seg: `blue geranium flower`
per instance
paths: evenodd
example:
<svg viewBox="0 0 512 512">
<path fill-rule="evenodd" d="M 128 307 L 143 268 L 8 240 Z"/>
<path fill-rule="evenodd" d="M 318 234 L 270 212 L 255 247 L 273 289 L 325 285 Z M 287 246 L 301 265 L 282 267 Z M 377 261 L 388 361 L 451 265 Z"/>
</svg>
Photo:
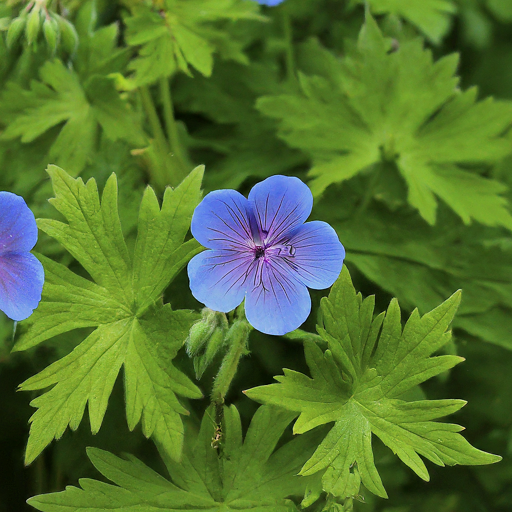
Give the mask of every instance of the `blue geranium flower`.
<svg viewBox="0 0 512 512">
<path fill-rule="evenodd" d="M 283 2 L 285 0 L 255 0 L 260 4 L 270 6 L 275 6 Z"/>
<path fill-rule="evenodd" d="M 312 211 L 313 198 L 309 188 L 298 178 L 277 175 L 269 178 L 253 187 L 247 199 L 235 190 L 220 190 L 209 193 L 198 206 L 193 215 L 191 228 L 193 236 L 204 246 L 210 249 L 195 256 L 188 264 L 188 272 L 192 294 L 210 309 L 223 312 L 231 311 L 244 300 L 247 319 L 253 327 L 267 334 L 282 335 L 299 327 L 307 318 L 312 308 L 308 288 L 323 289 L 332 285 L 341 271 L 345 252 L 334 229 L 325 222 L 315 221 L 304 223 Z"/>
<path fill-rule="evenodd" d="M 29 252 L 36 244 L 38 233 L 36 222 L 33 214 L 26 204 L 23 198 L 12 193 L 1 191 L 0 196 L 0 309 L 10 318 L 16 321 L 20 321 L 29 317 L 40 302 L 44 278 L 43 266 L 37 258 Z"/>
</svg>

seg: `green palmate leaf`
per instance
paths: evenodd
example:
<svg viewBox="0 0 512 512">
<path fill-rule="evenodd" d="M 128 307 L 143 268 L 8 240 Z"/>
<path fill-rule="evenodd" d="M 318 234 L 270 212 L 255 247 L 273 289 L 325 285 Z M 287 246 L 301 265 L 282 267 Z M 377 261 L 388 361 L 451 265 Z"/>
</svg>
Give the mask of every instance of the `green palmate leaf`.
<svg viewBox="0 0 512 512">
<path fill-rule="evenodd" d="M 429 39 L 435 43 L 439 43 L 450 27 L 451 16 L 457 11 L 456 6 L 454 2 L 450 0 L 409 0 L 406 2 L 399 0 L 369 0 L 369 4 L 373 13 L 378 14 L 394 14 L 402 17 L 413 24 L 426 35 Z M 356 0 L 361 4 L 365 3 L 365 0 Z"/>
<path fill-rule="evenodd" d="M 179 414 L 188 414 L 177 399 L 176 394 L 191 398 L 201 398 L 201 392 L 188 378 L 174 367 L 171 362 L 184 342 L 197 314 L 186 310 L 173 311 L 168 304 L 161 305 L 160 297 L 163 291 L 190 258 L 201 249 L 195 240 L 183 243 L 193 211 L 199 200 L 203 168 L 197 168 L 174 190 L 166 189 L 161 209 L 152 188 L 147 188 L 140 207 L 138 235 L 132 260 L 124 240 L 117 210 L 117 182 L 114 174 L 109 178 L 100 201 L 95 181 L 75 180 L 54 165 L 48 168 L 56 196 L 51 202 L 69 223 L 45 219 L 39 220 L 39 227 L 65 247 L 90 275 L 94 282 L 77 275 L 63 265 L 42 257 L 46 276 L 42 302 L 30 319 L 28 330 L 16 343 L 14 350 L 26 350 L 56 335 L 78 328 L 95 327 L 94 331 L 69 354 L 22 384 L 21 390 L 39 390 L 53 387 L 30 403 L 38 409 L 32 417 L 26 459 L 28 464 L 55 438 L 60 438 L 67 427 L 75 430 L 80 424 L 87 404 L 92 432 L 96 433 L 100 429 L 114 383 L 123 364 L 125 375 L 126 411 L 128 424 L 131 430 L 141 421 L 144 435 L 153 437 L 175 458 L 180 457 L 183 440 L 183 425 Z"/>
<path fill-rule="evenodd" d="M 172 482 L 159 475 L 132 456 L 122 459 L 102 450 L 91 448 L 87 452 L 95 467 L 116 486 L 89 479 L 80 480 L 81 488 L 69 487 L 63 492 L 34 497 L 28 501 L 36 509 L 49 512 L 67 509 L 78 511 L 143 510 L 147 512 L 184 510 L 191 511 L 231 511 L 287 512 L 298 509 L 286 498 L 303 494 L 308 479 L 297 476 L 297 472 L 313 451 L 316 438 L 312 435 L 299 437 L 274 450 L 284 430 L 295 414 L 263 406 L 256 412 L 243 443 L 240 417 L 236 408 L 232 406 L 224 409 L 224 420 L 221 429 L 216 428 L 212 417 L 213 407 L 206 411 L 195 443 L 187 443 L 181 462 L 175 462 L 164 453 L 163 457 Z M 212 448 L 212 443 L 220 443 L 220 448 Z"/>
<path fill-rule="evenodd" d="M 68 68 L 58 59 L 44 64 L 40 71 L 40 81 L 33 81 L 29 91 L 21 90 L 18 84 L 12 83 L 8 85 L 1 98 L 3 116 L 2 120 L 7 126 L 0 139 L 11 140 L 20 137 L 23 143 L 29 143 L 55 127 L 63 124 L 49 152 L 49 157 L 75 174 L 81 171 L 94 151 L 100 126 L 107 137 L 113 140 L 123 139 L 135 144 L 143 144 L 144 136 L 137 121 L 127 103 L 122 100 L 116 91 L 113 82 L 107 77 L 96 75 L 92 77 L 83 84 L 76 73 Z M 124 119 L 121 124 L 118 119 Z"/>
<path fill-rule="evenodd" d="M 375 172 L 385 163 L 397 168 L 408 189 L 408 200 L 431 225 L 436 222 L 437 198 L 443 199 L 467 224 L 473 219 L 488 225 L 502 225 L 512 230 L 512 217 L 508 211 L 506 199 L 500 195 L 506 190 L 503 184 L 483 177 L 468 168 L 468 164 L 483 172 L 483 165 L 495 162 L 510 152 L 510 142 L 502 135 L 512 123 L 512 103 L 489 100 L 477 102 L 475 88 L 462 92 L 457 88 L 458 79 L 453 76 L 459 59 L 455 55 L 447 56 L 434 63 L 430 52 L 423 49 L 421 40 L 404 42 L 397 51 L 389 53 L 389 44 L 372 18 L 368 17 L 356 47 L 341 61 L 315 43 L 308 44 L 306 52 L 316 64 L 310 67 L 314 76 L 301 75 L 302 93 L 262 97 L 257 104 L 262 113 L 280 120 L 279 134 L 290 145 L 307 151 L 315 163 L 310 173 L 313 193 L 319 195 L 331 184 L 349 179 L 362 171 Z"/>
<path fill-rule="evenodd" d="M 294 425 L 294 432 L 301 434 L 326 423 L 335 423 L 313 455 L 302 468 L 300 475 L 310 475 L 324 470 L 322 480 L 324 490 L 337 496 L 346 497 L 358 494 L 361 481 L 369 491 L 383 497 L 387 496 L 374 463 L 370 434 L 375 434 L 407 465 L 424 480 L 430 479 L 421 455 L 437 465 L 472 464 L 486 464 L 498 461 L 500 457 L 483 452 L 471 446 L 459 433 L 464 427 L 432 421 L 455 412 L 466 404 L 461 400 L 427 400 L 408 402 L 399 398 L 409 389 L 455 366 L 462 358 L 450 355 L 432 356 L 450 340 L 449 326 L 460 302 L 460 291 L 422 318 L 415 310 L 402 330 L 399 305 L 394 298 L 387 311 L 373 318 L 374 296 L 363 299 L 355 291 L 346 267 L 327 298 L 321 299 L 322 325 L 318 327 L 319 333 L 328 346 L 324 353 L 314 341 L 305 342 L 306 357 L 312 378 L 287 369 L 284 375 L 276 378 L 280 383 L 255 388 L 246 392 L 248 396 L 260 402 L 276 405 L 301 414 Z"/>
<path fill-rule="evenodd" d="M 212 28 L 212 23 L 226 20 L 249 19 L 264 19 L 257 14 L 258 8 L 257 4 L 240 0 L 165 0 L 160 11 L 139 5 L 133 8 L 133 15 L 126 18 L 127 32 L 127 41 L 130 46 L 140 47 L 139 56 L 129 66 L 136 73 L 129 87 L 134 87 L 155 82 L 158 78 L 169 76 L 178 71 L 190 74 L 190 66 L 206 76 L 211 74 L 213 66 L 213 54 L 222 49 L 230 58 L 246 61 L 240 49 L 231 47 L 235 44 L 220 31 Z"/>
</svg>

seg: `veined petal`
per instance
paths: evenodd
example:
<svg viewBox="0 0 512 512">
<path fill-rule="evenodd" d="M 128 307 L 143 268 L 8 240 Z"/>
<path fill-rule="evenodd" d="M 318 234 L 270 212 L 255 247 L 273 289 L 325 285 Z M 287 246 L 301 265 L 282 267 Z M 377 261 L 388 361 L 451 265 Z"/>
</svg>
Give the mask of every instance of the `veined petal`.
<svg viewBox="0 0 512 512">
<path fill-rule="evenodd" d="M 190 260 L 187 269 L 192 293 L 195 298 L 206 306 L 215 311 L 228 312 L 237 307 L 243 300 L 248 286 L 247 282 L 254 264 L 254 257 L 250 252 L 244 253 L 232 250 L 207 250 L 197 255 Z"/>
<path fill-rule="evenodd" d="M 38 233 L 36 222 L 33 214 L 26 204 L 23 198 L 10 192 L 0 191 L 0 254 L 8 252 L 28 252 L 34 247 L 37 241 Z"/>
<path fill-rule="evenodd" d="M 313 221 L 304 224 L 295 230 L 287 243 L 292 247 L 293 256 L 289 256 L 282 258 L 275 258 L 280 265 L 287 267 L 294 272 L 297 278 L 308 287 L 314 289 L 322 289 L 330 287 L 337 279 L 341 271 L 345 255 L 345 251 L 334 229 L 328 224 L 322 221 Z"/>
<path fill-rule="evenodd" d="M 44 279 L 44 272 L 43 267 L 39 260 L 32 254 L 26 252 L 24 253 L 8 253 L 0 254 L 0 310 L 13 320 L 20 321 L 29 317 L 40 302 Z"/>
<path fill-rule="evenodd" d="M 192 234 L 200 244 L 211 249 L 230 249 L 242 251 L 252 244 L 251 219 L 251 213 L 248 200 L 238 192 L 234 190 L 219 190 L 207 194 L 195 210 L 192 218 L 191 227 Z"/>
<path fill-rule="evenodd" d="M 262 233 L 260 235 L 262 240 L 266 240 L 267 245 L 279 240 L 284 234 L 296 228 L 305 222 L 312 210 L 313 198 L 310 190 L 299 178 L 277 175 L 268 178 L 254 186 L 249 195 L 249 200 Z"/>
<path fill-rule="evenodd" d="M 271 262 L 266 262 L 260 258 L 258 267 L 252 270 L 250 280 L 252 287 L 247 292 L 245 304 L 245 310 L 247 319 L 252 326 L 263 333 L 274 335 L 283 335 L 296 329 L 306 320 L 311 310 L 311 300 L 306 286 L 299 281 L 295 279 L 293 275 L 285 270 L 276 268 Z"/>
</svg>

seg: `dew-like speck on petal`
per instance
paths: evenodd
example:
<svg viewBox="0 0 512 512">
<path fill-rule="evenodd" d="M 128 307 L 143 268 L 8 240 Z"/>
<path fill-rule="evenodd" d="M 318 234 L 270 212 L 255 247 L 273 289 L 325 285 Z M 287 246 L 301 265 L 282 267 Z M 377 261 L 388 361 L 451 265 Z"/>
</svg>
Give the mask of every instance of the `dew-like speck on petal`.
<svg viewBox="0 0 512 512">
<path fill-rule="evenodd" d="M 337 279 L 341 271 L 345 254 L 344 248 L 340 241 L 336 232 L 330 225 L 322 221 L 310 221 L 295 229 L 288 242 L 294 249 L 293 258 L 286 258 L 284 264 L 308 287 L 314 289 L 324 289 L 330 287 Z"/>
</svg>

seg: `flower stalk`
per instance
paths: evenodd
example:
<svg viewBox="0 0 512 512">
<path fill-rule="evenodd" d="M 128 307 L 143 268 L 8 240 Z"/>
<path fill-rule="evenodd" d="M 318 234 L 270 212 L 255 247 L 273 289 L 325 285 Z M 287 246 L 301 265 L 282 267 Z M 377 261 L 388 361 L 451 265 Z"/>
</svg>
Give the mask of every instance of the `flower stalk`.
<svg viewBox="0 0 512 512">
<path fill-rule="evenodd" d="M 252 328 L 245 318 L 244 308 L 242 304 L 237 312 L 238 319 L 233 324 L 227 334 L 227 341 L 229 345 L 229 349 L 223 360 L 219 371 L 215 379 L 212 392 L 211 399 L 215 405 L 217 411 L 222 408 L 226 396 L 228 392 L 232 381 L 236 374 L 241 357 L 248 353 L 248 339 Z"/>
<path fill-rule="evenodd" d="M 155 143 L 155 155 L 158 161 L 150 166 L 151 177 L 155 185 L 162 190 L 169 185 L 175 187 L 180 183 L 185 175 L 183 166 L 178 164 L 177 160 L 173 159 L 170 155 L 171 150 L 160 121 L 155 105 L 148 87 L 143 85 L 139 90 L 142 104 L 148 120 Z"/>
<path fill-rule="evenodd" d="M 171 93 L 171 85 L 169 79 L 166 77 L 161 77 L 159 81 L 160 93 L 164 111 L 164 119 L 167 135 L 167 137 L 172 155 L 177 162 L 178 166 L 182 172 L 183 179 L 187 173 L 187 159 L 179 138 L 178 127 L 175 119 Z"/>
<path fill-rule="evenodd" d="M 285 44 L 285 60 L 286 78 L 289 83 L 296 83 L 296 68 L 294 51 L 293 44 L 293 38 L 291 22 L 290 17 L 288 12 L 284 10 L 281 11 L 283 32 Z"/>
</svg>

